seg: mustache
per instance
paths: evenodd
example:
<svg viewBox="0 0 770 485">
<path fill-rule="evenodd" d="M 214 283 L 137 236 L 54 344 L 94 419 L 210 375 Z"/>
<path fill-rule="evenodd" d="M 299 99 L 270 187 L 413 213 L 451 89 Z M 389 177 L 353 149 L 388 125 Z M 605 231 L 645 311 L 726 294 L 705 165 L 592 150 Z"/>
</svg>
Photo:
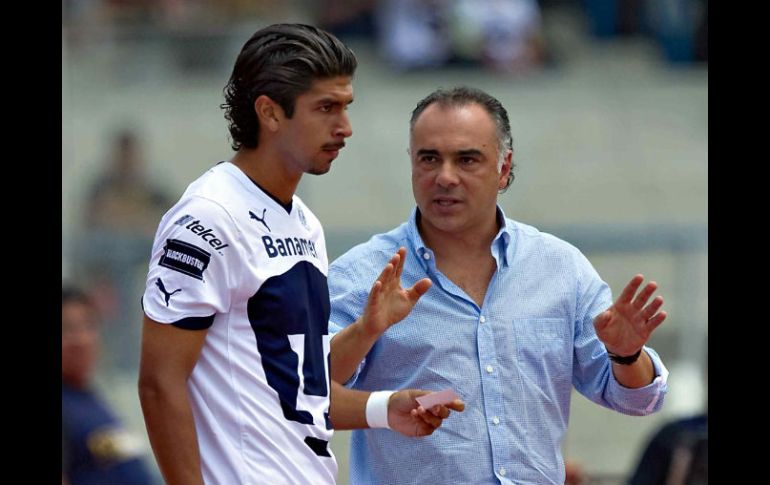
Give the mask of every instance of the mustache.
<svg viewBox="0 0 770 485">
<path fill-rule="evenodd" d="M 332 143 L 323 145 L 322 148 L 324 150 L 339 150 L 346 146 L 345 142 L 340 142 L 338 143 Z"/>
</svg>

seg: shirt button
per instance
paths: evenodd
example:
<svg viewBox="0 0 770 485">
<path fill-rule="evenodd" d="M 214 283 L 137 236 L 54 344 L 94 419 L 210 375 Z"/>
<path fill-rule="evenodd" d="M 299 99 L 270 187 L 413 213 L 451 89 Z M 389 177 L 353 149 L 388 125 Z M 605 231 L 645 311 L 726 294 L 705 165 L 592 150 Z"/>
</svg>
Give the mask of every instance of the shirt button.
<svg viewBox="0 0 770 485">
<path fill-rule="evenodd" d="M 507 472 L 507 470 L 503 467 L 501 467 L 499 471 L 499 473 L 501 476 L 505 476 Z"/>
<path fill-rule="evenodd" d="M 482 315 L 479 320 L 482 324 L 486 322 L 486 320 L 485 316 Z"/>
<path fill-rule="evenodd" d="M 495 416 L 492 420 L 495 425 L 497 425 L 501 422 L 500 421 L 499 417 Z"/>
<path fill-rule="evenodd" d="M 486 366 L 486 370 L 488 373 L 492 373 L 494 369 L 493 368 L 491 365 L 487 365 L 489 366 Z"/>
<path fill-rule="evenodd" d="M 423 257 L 425 260 L 429 260 L 431 257 L 429 253 L 425 252 L 424 254 L 423 252 Z"/>
</svg>

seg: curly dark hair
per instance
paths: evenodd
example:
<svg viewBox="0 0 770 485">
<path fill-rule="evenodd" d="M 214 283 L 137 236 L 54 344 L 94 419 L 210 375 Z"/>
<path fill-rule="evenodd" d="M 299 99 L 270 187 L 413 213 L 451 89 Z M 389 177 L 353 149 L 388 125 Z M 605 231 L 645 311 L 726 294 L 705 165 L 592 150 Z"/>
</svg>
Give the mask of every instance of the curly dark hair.
<svg viewBox="0 0 770 485">
<path fill-rule="evenodd" d="M 259 140 L 259 122 L 253 105 L 259 95 L 266 95 L 279 104 L 289 119 L 293 116 L 296 98 L 309 89 L 315 80 L 341 76 L 353 76 L 357 65 L 355 54 L 338 39 L 324 30 L 306 24 L 274 24 L 257 31 L 244 45 L 236 61 L 230 78 L 224 89 L 225 103 L 220 106 L 224 109 L 232 141 L 231 146 L 236 151 L 243 147 L 257 148 Z"/>
<path fill-rule="evenodd" d="M 419 101 L 412 113 L 410 121 L 410 133 L 414 126 L 416 121 L 422 112 L 431 104 L 437 103 L 441 106 L 464 106 L 470 104 L 477 104 L 484 108 L 489 114 L 497 127 L 497 131 L 499 156 L 501 160 L 507 150 L 513 151 L 511 130 L 507 112 L 498 99 L 479 89 L 465 86 L 461 86 L 450 89 L 438 89 Z M 515 178 L 513 170 L 515 166 L 512 159 L 508 180 L 501 192 L 507 190 Z"/>
</svg>

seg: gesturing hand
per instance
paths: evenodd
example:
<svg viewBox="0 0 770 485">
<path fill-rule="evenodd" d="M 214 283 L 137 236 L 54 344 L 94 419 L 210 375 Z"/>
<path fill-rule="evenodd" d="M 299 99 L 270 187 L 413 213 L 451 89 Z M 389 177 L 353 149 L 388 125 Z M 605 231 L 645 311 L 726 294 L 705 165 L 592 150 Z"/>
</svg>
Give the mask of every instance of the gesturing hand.
<svg viewBox="0 0 770 485">
<path fill-rule="evenodd" d="M 432 434 L 450 414 L 451 410 L 462 412 L 465 407 L 464 401 L 457 399 L 447 405 L 436 405 L 427 410 L 418 403 L 415 398 L 430 393 L 430 391 L 416 390 L 402 390 L 393 394 L 390 398 L 388 408 L 388 424 L 391 429 L 404 435 L 413 437 L 426 436 Z"/>
<path fill-rule="evenodd" d="M 608 351 L 623 356 L 635 354 L 647 341 L 652 332 L 664 321 L 667 315 L 665 311 L 658 312 L 663 303 L 663 298 L 659 296 L 655 297 L 651 303 L 646 304 L 658 285 L 653 281 L 649 282 L 635 297 L 637 291 L 644 279 L 643 275 L 639 274 L 632 278 L 614 304 L 594 318 L 594 326 L 598 337 L 604 344 Z"/>
<path fill-rule="evenodd" d="M 370 292 L 366 307 L 362 319 L 363 330 L 369 334 L 379 336 L 392 325 L 400 321 L 407 316 L 421 296 L 426 293 L 432 284 L 431 280 L 427 278 L 422 279 L 409 289 L 402 289 L 401 284 L 401 274 L 403 270 L 406 253 L 406 249 L 401 247 L 385 267 L 375 282 Z"/>
</svg>

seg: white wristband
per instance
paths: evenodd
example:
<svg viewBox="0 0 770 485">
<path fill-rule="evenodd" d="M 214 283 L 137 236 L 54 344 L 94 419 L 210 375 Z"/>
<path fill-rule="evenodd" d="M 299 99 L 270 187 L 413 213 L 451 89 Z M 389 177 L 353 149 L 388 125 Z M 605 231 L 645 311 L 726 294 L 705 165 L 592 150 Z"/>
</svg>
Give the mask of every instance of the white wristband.
<svg viewBox="0 0 770 485">
<path fill-rule="evenodd" d="M 366 417 L 367 423 L 370 428 L 385 428 L 390 429 L 388 422 L 388 405 L 390 397 L 396 391 L 376 391 L 371 393 L 367 401 L 366 408 Z"/>
</svg>

